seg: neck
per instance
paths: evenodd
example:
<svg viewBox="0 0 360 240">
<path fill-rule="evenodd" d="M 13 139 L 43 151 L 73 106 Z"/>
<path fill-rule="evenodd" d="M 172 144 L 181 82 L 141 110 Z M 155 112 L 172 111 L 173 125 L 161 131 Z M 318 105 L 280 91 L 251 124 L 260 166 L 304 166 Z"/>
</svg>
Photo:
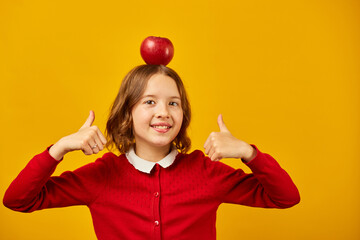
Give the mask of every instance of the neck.
<svg viewBox="0 0 360 240">
<path fill-rule="evenodd" d="M 169 154 L 170 150 L 170 146 L 158 147 L 147 146 L 135 145 L 134 148 L 135 154 L 139 157 L 145 160 L 153 162 L 157 162 L 159 161 Z"/>
</svg>

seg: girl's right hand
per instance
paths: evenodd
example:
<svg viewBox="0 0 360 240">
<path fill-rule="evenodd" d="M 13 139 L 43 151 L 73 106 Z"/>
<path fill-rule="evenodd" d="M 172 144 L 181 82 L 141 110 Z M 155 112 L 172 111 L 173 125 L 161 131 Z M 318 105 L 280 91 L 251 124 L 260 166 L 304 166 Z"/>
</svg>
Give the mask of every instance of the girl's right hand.
<svg viewBox="0 0 360 240">
<path fill-rule="evenodd" d="M 103 150 L 104 146 L 107 142 L 104 136 L 97 126 L 92 126 L 93 122 L 94 122 L 95 116 L 94 112 L 91 109 L 89 116 L 86 121 L 83 125 L 78 132 L 72 134 L 64 137 L 52 146 L 49 150 L 50 155 L 57 160 L 61 160 L 66 153 L 77 150 L 82 150 L 85 155 L 90 155 L 95 154 L 102 150 Z"/>
</svg>

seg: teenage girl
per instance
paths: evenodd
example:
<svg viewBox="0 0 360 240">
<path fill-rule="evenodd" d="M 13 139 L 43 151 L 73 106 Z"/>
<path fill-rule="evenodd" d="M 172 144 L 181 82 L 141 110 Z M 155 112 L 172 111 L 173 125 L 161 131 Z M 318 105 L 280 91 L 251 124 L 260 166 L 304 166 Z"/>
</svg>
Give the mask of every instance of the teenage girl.
<svg viewBox="0 0 360 240">
<path fill-rule="evenodd" d="M 64 137 L 33 158 L 11 184 L 5 194 L 3 202 L 5 206 L 16 211 L 27 212 L 48 208 L 82 205 L 88 206 L 92 215 L 94 227 L 98 239 L 108 240 L 115 239 L 204 239 L 208 240 L 216 239 L 216 211 L 221 203 L 233 203 L 255 207 L 274 208 L 288 208 L 300 202 L 299 192 L 289 176 L 270 155 L 263 153 L 255 146 L 234 137 L 226 127 L 220 114 L 218 121 L 220 132 L 212 132 L 204 144 L 206 157 L 201 151 L 196 150 L 189 154 L 190 142 L 186 131 L 189 124 L 191 115 L 189 102 L 181 79 L 175 71 L 167 67 L 159 65 L 141 65 L 130 71 L 123 80 L 118 94 L 111 108 L 106 127 L 106 138 L 97 126 L 92 125 L 95 117 L 93 110 L 78 132 Z M 87 155 L 96 154 L 105 148 L 111 150 L 95 161 L 72 172 L 68 171 L 58 176 L 51 176 L 57 166 L 68 152 L 81 150 Z M 252 170 L 252 174 L 246 174 L 240 169 L 236 170 L 220 162 L 222 158 L 239 158 Z M 118 156 L 110 151 L 116 149 L 122 154 Z"/>
</svg>

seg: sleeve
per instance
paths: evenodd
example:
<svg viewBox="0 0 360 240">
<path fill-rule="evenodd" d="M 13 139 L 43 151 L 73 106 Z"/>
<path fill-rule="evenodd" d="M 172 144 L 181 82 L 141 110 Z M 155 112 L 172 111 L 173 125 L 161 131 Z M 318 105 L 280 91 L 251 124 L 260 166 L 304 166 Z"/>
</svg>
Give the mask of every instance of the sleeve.
<svg viewBox="0 0 360 240">
<path fill-rule="evenodd" d="M 243 170 L 239 169 L 236 170 L 231 167 L 220 162 L 212 162 L 209 158 L 208 160 L 207 169 L 210 179 L 213 183 L 216 190 L 216 196 L 220 198 L 220 202 L 239 204 L 253 207 L 274 208 L 288 208 L 293 206 L 300 202 L 300 198 L 299 191 L 286 171 L 282 169 L 275 159 L 268 154 L 260 152 L 256 146 L 252 145 L 257 151 L 256 157 L 248 163 L 244 163 L 252 170 L 252 174 L 246 174 Z"/>
<path fill-rule="evenodd" d="M 88 205 L 92 203 L 100 193 L 106 184 L 106 164 L 104 160 L 105 155 L 101 158 L 72 172 L 67 171 L 59 176 L 51 177 L 59 162 L 49 154 L 49 150 L 50 146 L 43 152 L 33 157 L 30 161 L 10 185 L 4 195 L 3 204 L 7 207 L 13 210 L 23 212 L 31 212 L 42 209 L 47 208 L 63 207 L 75 205 Z"/>
</svg>

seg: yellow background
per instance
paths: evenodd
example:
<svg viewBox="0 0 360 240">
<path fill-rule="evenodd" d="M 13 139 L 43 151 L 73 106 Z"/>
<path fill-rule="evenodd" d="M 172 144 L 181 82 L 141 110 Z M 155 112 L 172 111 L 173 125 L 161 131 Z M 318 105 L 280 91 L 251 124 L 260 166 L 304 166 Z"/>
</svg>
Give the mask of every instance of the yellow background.
<svg viewBox="0 0 360 240">
<path fill-rule="evenodd" d="M 190 131 L 194 149 L 201 148 L 209 133 L 218 130 L 216 120 L 219 113 L 223 113 L 225 123 L 235 136 L 247 142 L 256 144 L 261 151 L 271 153 L 288 172 L 300 190 L 302 200 L 300 204 L 287 210 L 261 209 L 222 204 L 218 212 L 217 227 L 217 239 L 360 239 L 360 156 L 359 152 L 360 58 L 360 3 L 354 0 L 300 1 L 275 0 L 245 1 L 231 0 L 217 1 L 165 0 L 114 1 L 41 1 L 1 0 L 0 5 L 0 124 L 1 128 L 0 157 L 0 193 L 2 197 L 7 187 L 31 158 L 62 137 L 77 131 L 86 119 L 90 109 L 94 110 L 96 115 L 95 125 L 104 130 L 109 107 L 116 95 L 122 78 L 133 67 L 143 63 L 138 50 L 142 40 L 151 35 L 170 38 L 175 47 L 175 55 L 169 67 L 174 68 L 184 80 L 192 104 L 193 116 Z M 0 205 L 0 239 L 96 239 L 87 207 L 78 207 L 44 210 L 28 214 L 14 212 Z M 88 157 L 79 152 L 68 154 L 57 170 L 56 174 L 79 167 L 98 158 L 100 154 Z M 235 158 L 223 161 L 232 166 L 248 169 Z"/>
</svg>

